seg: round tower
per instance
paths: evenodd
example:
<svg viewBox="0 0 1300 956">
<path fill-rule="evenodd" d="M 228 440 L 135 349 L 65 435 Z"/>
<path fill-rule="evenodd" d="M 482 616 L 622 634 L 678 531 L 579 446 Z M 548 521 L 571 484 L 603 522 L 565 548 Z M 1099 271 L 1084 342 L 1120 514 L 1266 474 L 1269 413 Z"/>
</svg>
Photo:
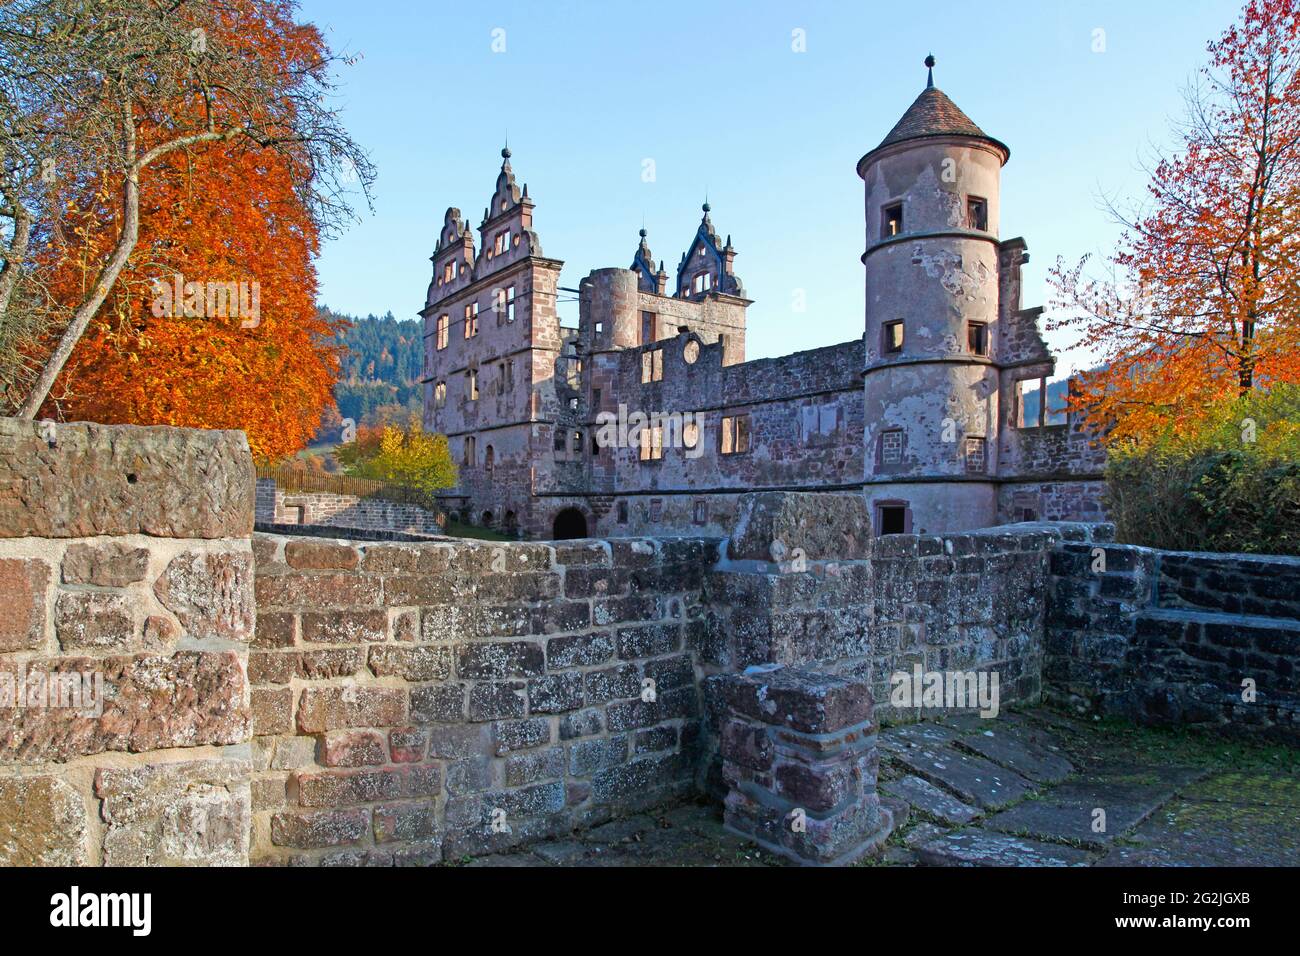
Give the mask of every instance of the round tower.
<svg viewBox="0 0 1300 956">
<path fill-rule="evenodd" d="M 856 170 L 865 183 L 866 241 L 865 255 L 865 479 L 878 533 L 958 531 L 996 524 L 997 423 L 998 419 L 999 205 L 1000 170 L 1010 156 L 1008 148 L 975 125 L 933 82 L 934 57 L 927 57 L 928 85 L 882 142 L 860 160 Z"/>
</svg>

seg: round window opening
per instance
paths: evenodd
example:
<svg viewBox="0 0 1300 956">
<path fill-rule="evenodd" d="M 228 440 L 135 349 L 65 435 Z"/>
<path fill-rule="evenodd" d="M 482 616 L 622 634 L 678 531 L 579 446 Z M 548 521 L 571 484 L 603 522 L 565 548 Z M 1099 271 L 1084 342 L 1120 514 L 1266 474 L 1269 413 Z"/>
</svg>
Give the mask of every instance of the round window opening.
<svg viewBox="0 0 1300 956">
<path fill-rule="evenodd" d="M 698 341 L 692 340 L 685 345 L 683 353 L 684 361 L 688 364 L 693 364 L 698 360 L 700 353 L 700 346 Z"/>
</svg>

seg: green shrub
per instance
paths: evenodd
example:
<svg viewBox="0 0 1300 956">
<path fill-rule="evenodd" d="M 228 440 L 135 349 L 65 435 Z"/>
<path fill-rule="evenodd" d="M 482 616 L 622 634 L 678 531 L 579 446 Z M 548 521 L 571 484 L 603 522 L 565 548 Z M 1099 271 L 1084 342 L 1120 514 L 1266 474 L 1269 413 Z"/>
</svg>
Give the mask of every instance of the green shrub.
<svg viewBox="0 0 1300 956">
<path fill-rule="evenodd" d="M 1280 385 L 1214 406 L 1194 424 L 1182 423 L 1141 441 L 1111 447 L 1107 470 L 1107 505 L 1120 541 L 1165 549 L 1300 555 L 1300 386 Z"/>
</svg>

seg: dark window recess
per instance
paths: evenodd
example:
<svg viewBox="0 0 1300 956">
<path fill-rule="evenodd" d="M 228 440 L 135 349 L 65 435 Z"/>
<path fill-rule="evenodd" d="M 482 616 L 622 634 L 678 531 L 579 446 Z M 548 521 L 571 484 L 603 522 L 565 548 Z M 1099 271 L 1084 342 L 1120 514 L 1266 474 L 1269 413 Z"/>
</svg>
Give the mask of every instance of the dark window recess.
<svg viewBox="0 0 1300 956">
<path fill-rule="evenodd" d="M 988 231 L 988 212 L 986 199 L 972 197 L 967 200 L 967 220 L 968 228 L 979 231 Z"/>
<path fill-rule="evenodd" d="M 618 514 L 617 520 L 619 524 L 628 524 L 629 508 L 627 501 L 620 501 L 618 504 L 617 516 Z"/>
<path fill-rule="evenodd" d="M 906 525 L 906 508 L 902 506 L 881 506 L 880 511 L 880 535 L 893 535 L 905 533 Z"/>
<path fill-rule="evenodd" d="M 886 353 L 897 353 L 902 351 L 904 340 L 904 324 L 901 320 L 884 323 L 883 330 L 883 348 Z"/>
<path fill-rule="evenodd" d="M 988 355 L 989 348 L 988 339 L 988 326 L 983 323 L 970 322 L 968 326 L 968 349 L 972 354 L 984 356 Z"/>
<path fill-rule="evenodd" d="M 904 231 L 903 203 L 897 203 L 884 207 L 882 215 L 882 238 L 887 238 L 899 235 Z"/>
</svg>

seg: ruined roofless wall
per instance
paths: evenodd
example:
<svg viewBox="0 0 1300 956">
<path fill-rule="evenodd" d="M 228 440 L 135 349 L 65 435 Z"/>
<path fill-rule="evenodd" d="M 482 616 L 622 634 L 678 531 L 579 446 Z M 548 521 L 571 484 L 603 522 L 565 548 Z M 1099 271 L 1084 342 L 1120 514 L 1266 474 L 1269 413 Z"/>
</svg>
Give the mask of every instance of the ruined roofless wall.
<svg viewBox="0 0 1300 956">
<path fill-rule="evenodd" d="M 260 524 L 295 524 L 367 531 L 442 535 L 445 516 L 414 504 L 391 501 L 378 497 L 366 497 L 319 491 L 301 492 L 286 492 L 278 487 L 273 479 L 258 479 L 257 485 L 256 521 Z"/>
</svg>

